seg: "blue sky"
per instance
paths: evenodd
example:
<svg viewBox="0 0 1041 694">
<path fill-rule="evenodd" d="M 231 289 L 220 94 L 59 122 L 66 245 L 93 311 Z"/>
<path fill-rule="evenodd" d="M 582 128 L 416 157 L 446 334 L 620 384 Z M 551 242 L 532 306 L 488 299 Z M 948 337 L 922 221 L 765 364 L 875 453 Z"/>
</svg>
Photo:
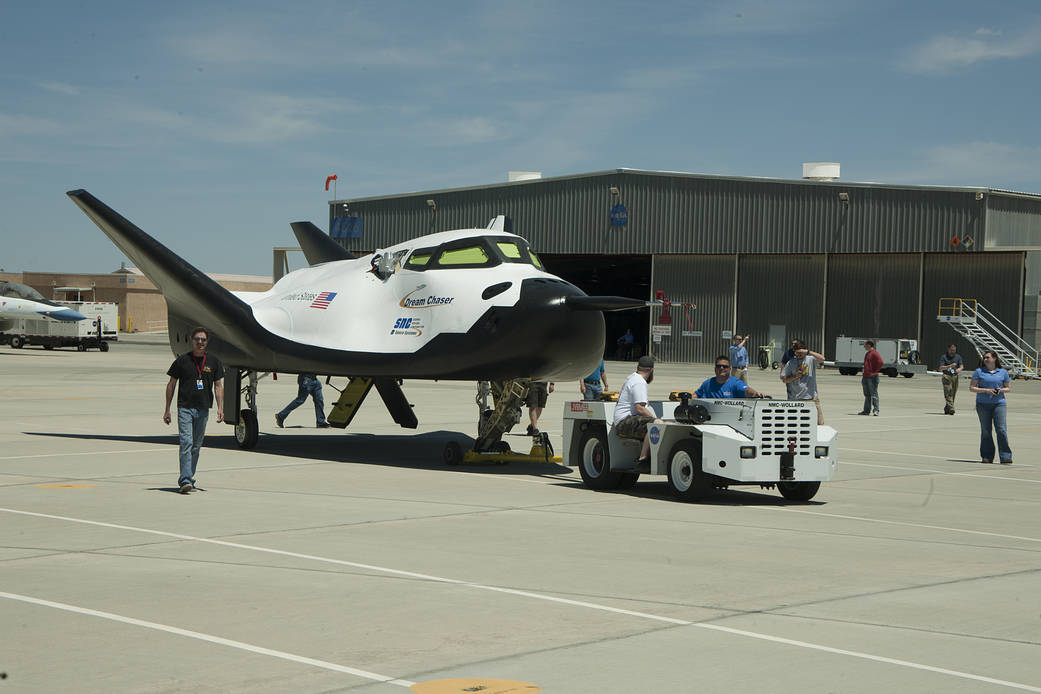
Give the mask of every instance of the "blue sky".
<svg viewBox="0 0 1041 694">
<path fill-rule="evenodd" d="M 327 226 L 326 175 L 337 173 L 339 198 L 502 182 L 508 170 L 536 170 L 552 177 L 621 167 L 798 179 L 803 161 L 841 161 L 843 180 L 998 187 L 1041 193 L 1041 3 L 1031 0 L 995 3 L 762 0 L 706 2 L 284 2 L 42 2 L 0 5 L 0 268 L 16 271 L 109 272 L 124 257 L 63 194 L 84 187 L 204 271 L 270 274 L 272 246 L 295 244 L 288 223 L 305 218 Z"/>
</svg>

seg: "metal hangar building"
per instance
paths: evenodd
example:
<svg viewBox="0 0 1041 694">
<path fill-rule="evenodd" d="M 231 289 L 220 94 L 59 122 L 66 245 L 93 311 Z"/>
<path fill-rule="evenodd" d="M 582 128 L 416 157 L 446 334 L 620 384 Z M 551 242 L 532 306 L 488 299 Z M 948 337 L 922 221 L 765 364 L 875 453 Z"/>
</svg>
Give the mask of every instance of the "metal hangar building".
<svg viewBox="0 0 1041 694">
<path fill-rule="evenodd" d="M 552 178 L 536 178 L 480 186 L 330 201 L 330 232 L 346 248 L 363 254 L 428 233 L 457 228 L 482 228 L 496 215 L 507 215 L 514 232 L 526 238 L 549 270 L 592 294 L 613 294 L 652 299 L 660 292 L 671 301 L 672 334 L 651 337 L 660 309 L 606 314 L 609 358 L 619 335 L 632 328 L 639 348 L 669 362 L 705 362 L 726 351 L 726 330 L 751 334 L 749 353 L 773 340 L 779 348 L 798 336 L 831 359 L 837 336 L 917 338 L 923 359 L 932 366 L 949 342 L 957 343 L 962 354 L 973 355 L 974 349 L 936 316 L 939 299 L 952 297 L 977 300 L 1033 346 L 1041 339 L 1038 297 L 1041 286 L 1041 195 L 980 187 L 933 187 L 821 180 L 773 179 L 619 169 Z"/>
</svg>

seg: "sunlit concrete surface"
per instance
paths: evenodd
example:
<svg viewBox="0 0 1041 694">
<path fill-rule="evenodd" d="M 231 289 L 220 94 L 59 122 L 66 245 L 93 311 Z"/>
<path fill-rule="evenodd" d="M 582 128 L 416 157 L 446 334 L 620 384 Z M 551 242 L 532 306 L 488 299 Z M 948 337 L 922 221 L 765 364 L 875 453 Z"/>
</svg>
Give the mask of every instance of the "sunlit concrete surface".
<svg viewBox="0 0 1041 694">
<path fill-rule="evenodd" d="M 377 397 L 370 398 L 348 432 L 315 429 L 309 402 L 277 429 L 272 416 L 296 394 L 295 377 L 261 380 L 259 401 L 262 436 L 255 451 L 238 450 L 230 427 L 211 422 L 197 477 L 205 492 L 177 495 L 176 429 L 161 422 L 169 350 L 160 338 L 138 336 L 103 353 L 0 347 L 0 669 L 0 692 L 395 692 L 428 680 L 472 677 L 522 681 L 555 693 L 654 692 L 1041 692 L 1041 384 L 1015 382 L 1008 403 L 1013 466 L 979 464 L 978 425 L 966 381 L 954 416 L 944 416 L 940 381 L 933 377 L 881 379 L 881 417 L 856 416 L 862 402 L 859 379 L 825 371 L 820 378 L 826 422 L 840 431 L 840 472 L 809 504 L 788 503 L 774 491 L 745 486 L 698 505 L 673 501 L 662 477 L 643 478 L 631 492 L 599 493 L 584 488 L 576 471 L 552 463 L 443 467 L 440 450 L 449 439 L 468 441 L 477 419 L 474 384 L 405 382 L 421 425 L 416 433 L 396 428 Z M 658 367 L 650 395 L 691 387 L 710 375 L 709 366 Z M 577 384 L 558 383 L 540 425 L 560 447 L 562 401 L 577 394 Z M 774 395 L 785 392 L 776 371 L 751 371 L 751 385 Z M 633 366 L 608 362 L 610 383 L 620 385 Z"/>
</svg>

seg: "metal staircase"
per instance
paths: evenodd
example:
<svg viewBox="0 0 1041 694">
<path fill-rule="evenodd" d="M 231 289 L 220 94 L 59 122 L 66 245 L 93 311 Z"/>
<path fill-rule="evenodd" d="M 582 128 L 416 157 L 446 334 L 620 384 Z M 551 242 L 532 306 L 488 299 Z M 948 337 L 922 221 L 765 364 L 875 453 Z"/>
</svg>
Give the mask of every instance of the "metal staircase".
<svg viewBox="0 0 1041 694">
<path fill-rule="evenodd" d="M 986 350 L 992 350 L 999 356 L 1003 365 L 1012 377 L 1033 378 L 1041 378 L 1041 368 L 1038 351 L 1024 340 L 975 299 L 949 298 L 940 298 L 937 316 L 938 321 L 949 325 L 973 345 L 977 352 L 981 354 Z"/>
</svg>

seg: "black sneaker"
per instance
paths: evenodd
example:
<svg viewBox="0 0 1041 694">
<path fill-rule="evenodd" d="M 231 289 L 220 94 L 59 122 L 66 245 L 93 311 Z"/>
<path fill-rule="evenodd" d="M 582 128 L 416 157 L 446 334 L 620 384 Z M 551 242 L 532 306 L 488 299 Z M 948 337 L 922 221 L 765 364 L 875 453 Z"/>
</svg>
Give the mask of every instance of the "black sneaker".
<svg viewBox="0 0 1041 694">
<path fill-rule="evenodd" d="M 282 417 L 278 414 L 276 413 L 274 418 L 275 418 L 276 423 L 279 428 L 284 428 L 284 417 Z"/>
<path fill-rule="evenodd" d="M 187 494 L 193 490 L 193 484 L 186 482 L 180 486 L 179 491 L 182 494 Z"/>
<path fill-rule="evenodd" d="M 331 425 L 327 422 L 321 422 L 316 424 L 317 429 L 318 428 L 329 428 L 330 426 Z"/>
</svg>

